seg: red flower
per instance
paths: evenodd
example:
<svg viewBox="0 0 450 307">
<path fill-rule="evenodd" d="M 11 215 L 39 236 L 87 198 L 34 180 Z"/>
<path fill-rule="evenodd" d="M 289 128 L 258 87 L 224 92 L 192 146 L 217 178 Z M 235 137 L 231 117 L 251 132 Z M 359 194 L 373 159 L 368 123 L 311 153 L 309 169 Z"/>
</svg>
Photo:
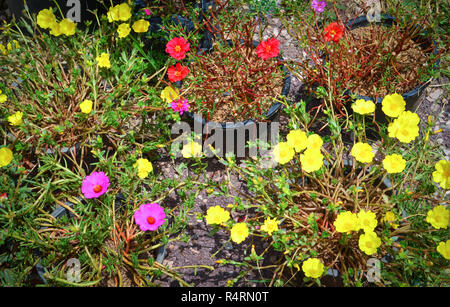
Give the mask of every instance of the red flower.
<svg viewBox="0 0 450 307">
<path fill-rule="evenodd" d="M 167 53 L 172 57 L 178 60 L 181 60 L 185 58 L 185 52 L 189 51 L 190 49 L 190 45 L 184 38 L 180 37 L 176 37 L 169 41 L 166 45 L 166 53 Z"/>
<path fill-rule="evenodd" d="M 343 36 L 344 28 L 344 27 L 340 25 L 336 22 L 333 22 L 326 26 L 324 30 L 324 38 L 326 42 L 333 40 L 334 42 L 338 42 L 341 37 Z"/>
<path fill-rule="evenodd" d="M 272 38 L 265 41 L 260 42 L 256 49 L 257 53 L 257 56 L 264 60 L 271 59 L 269 58 L 277 57 L 280 51 L 279 48 L 279 42 L 276 38 Z"/>
<path fill-rule="evenodd" d="M 168 70 L 168 77 L 171 82 L 176 82 L 182 80 L 187 75 L 189 71 L 188 67 L 185 67 L 183 66 L 179 63 L 177 63 L 176 66 L 171 66 Z"/>
</svg>

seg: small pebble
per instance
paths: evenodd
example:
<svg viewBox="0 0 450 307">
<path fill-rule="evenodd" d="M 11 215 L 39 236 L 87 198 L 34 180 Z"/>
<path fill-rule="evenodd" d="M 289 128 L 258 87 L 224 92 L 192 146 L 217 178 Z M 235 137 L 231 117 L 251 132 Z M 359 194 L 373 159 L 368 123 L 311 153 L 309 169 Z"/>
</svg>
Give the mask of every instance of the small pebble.
<svg viewBox="0 0 450 307">
<path fill-rule="evenodd" d="M 442 89 L 438 89 L 440 88 L 433 90 L 429 93 L 428 97 L 429 97 L 431 101 L 435 101 L 440 97 L 442 93 Z"/>
</svg>

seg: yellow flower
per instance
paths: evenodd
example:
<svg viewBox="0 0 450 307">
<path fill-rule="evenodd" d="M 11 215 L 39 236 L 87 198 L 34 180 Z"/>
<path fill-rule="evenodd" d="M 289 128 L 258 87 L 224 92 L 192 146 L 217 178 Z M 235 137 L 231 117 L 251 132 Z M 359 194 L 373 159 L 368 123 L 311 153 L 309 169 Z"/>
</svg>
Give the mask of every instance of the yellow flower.
<svg viewBox="0 0 450 307">
<path fill-rule="evenodd" d="M 382 102 L 382 110 L 387 116 L 392 117 L 394 118 L 399 116 L 404 110 L 405 112 L 405 107 L 406 103 L 402 96 L 396 93 L 393 93 L 395 94 L 385 96 Z"/>
<path fill-rule="evenodd" d="M 93 102 L 90 100 L 86 99 L 80 104 L 80 108 L 83 113 L 88 114 L 92 111 Z"/>
<path fill-rule="evenodd" d="M 59 24 L 59 29 L 61 33 L 67 35 L 65 36 L 70 36 L 75 34 L 76 30 L 76 23 L 71 20 L 67 18 L 64 18 Z"/>
<path fill-rule="evenodd" d="M 182 154 L 184 158 L 199 157 L 201 156 L 202 152 L 202 145 L 197 142 L 191 141 L 191 142 L 184 145 L 182 149 Z"/>
<path fill-rule="evenodd" d="M 2 90 L 0 90 L 0 103 L 4 103 L 7 99 L 7 98 L 6 94 L 2 94 Z"/>
<path fill-rule="evenodd" d="M 281 164 L 285 164 L 292 160 L 293 156 L 294 157 L 295 153 L 294 149 L 286 142 L 281 142 L 276 145 L 275 146 L 272 154 L 275 161 Z"/>
<path fill-rule="evenodd" d="M 349 211 L 345 211 L 340 213 L 339 213 L 333 225 L 336 227 L 336 231 L 343 233 L 349 233 L 352 231 L 357 231 L 360 229 L 359 220 L 356 214 Z"/>
<path fill-rule="evenodd" d="M 300 159 L 302 170 L 303 170 L 308 173 L 313 172 L 319 170 L 322 166 L 324 157 L 319 150 L 313 149 L 314 150 L 308 149 L 304 151 L 304 153 L 300 155 Z"/>
<path fill-rule="evenodd" d="M 399 173 L 403 171 L 406 165 L 406 161 L 403 159 L 401 155 L 397 154 L 392 154 L 386 156 L 382 163 L 387 172 L 391 174 L 394 173 Z"/>
<path fill-rule="evenodd" d="M 173 101 L 174 100 L 179 98 L 179 90 L 170 86 L 166 86 L 162 91 L 160 96 L 165 102 L 169 103 Z"/>
<path fill-rule="evenodd" d="M 265 231 L 266 232 L 271 236 L 274 231 L 278 231 L 278 227 L 279 221 L 276 220 L 276 218 L 271 219 L 269 216 L 264 222 L 265 223 L 261 226 L 261 230 Z"/>
<path fill-rule="evenodd" d="M 0 167 L 6 166 L 9 165 L 13 158 L 13 154 L 11 150 L 10 149 L 6 147 L 2 147 L 1 149 L 0 147 Z"/>
<path fill-rule="evenodd" d="M 450 215 L 448 210 L 443 205 L 439 205 L 430 210 L 429 210 L 427 214 L 426 221 L 432 225 L 435 229 L 439 229 L 441 228 L 446 229 L 448 225 L 449 221 L 449 217 Z"/>
<path fill-rule="evenodd" d="M 56 17 L 53 13 L 51 8 L 47 9 L 44 9 L 39 12 L 37 16 L 37 23 L 41 28 L 46 29 L 51 28 L 57 21 L 56 22 Z"/>
<path fill-rule="evenodd" d="M 110 7 L 107 13 L 108 22 L 110 22 L 117 21 L 119 16 L 119 6 L 118 5 Z"/>
<path fill-rule="evenodd" d="M 149 22 L 143 19 L 136 21 L 132 26 L 133 30 L 138 33 L 142 33 L 147 32 L 149 25 L 150 25 Z"/>
<path fill-rule="evenodd" d="M 132 9 L 127 3 L 123 3 L 112 7 L 108 10 L 107 17 L 109 22 L 118 21 L 126 21 L 131 18 L 131 9 Z"/>
<path fill-rule="evenodd" d="M 231 232 L 231 240 L 238 244 L 242 242 L 248 237 L 249 233 L 249 231 L 247 225 L 244 223 L 237 223 L 232 227 Z"/>
<path fill-rule="evenodd" d="M 445 242 L 440 242 L 437 247 L 437 251 L 446 259 L 449 260 L 450 258 L 450 239 Z"/>
<path fill-rule="evenodd" d="M 299 152 L 306 148 L 308 143 L 308 138 L 305 132 L 300 130 L 291 130 L 287 136 L 286 138 L 287 142 L 287 144 L 293 148 L 297 152 Z"/>
<path fill-rule="evenodd" d="M 17 40 L 13 40 L 13 42 L 15 45 L 16 49 L 19 49 L 20 47 L 19 42 Z"/>
<path fill-rule="evenodd" d="M 137 160 L 137 162 L 132 166 L 136 168 L 137 167 L 139 179 L 140 178 L 142 179 L 147 177 L 149 173 L 153 171 L 153 167 L 151 162 L 144 158 L 141 158 Z"/>
<path fill-rule="evenodd" d="M 323 144 L 323 141 L 321 137 L 317 134 L 313 134 L 309 136 L 308 137 L 308 142 L 307 149 L 316 150 L 320 150 Z"/>
<path fill-rule="evenodd" d="M 361 210 L 357 215 L 359 223 L 360 228 L 364 230 L 366 232 L 370 232 L 374 230 L 377 225 L 377 221 L 375 213 L 371 211 L 367 211 Z"/>
<path fill-rule="evenodd" d="M 377 248 L 381 246 L 381 239 L 373 232 L 366 232 L 360 236 L 358 244 L 359 244 L 359 248 L 365 253 L 368 255 L 371 255 L 377 252 Z"/>
<path fill-rule="evenodd" d="M 17 111 L 16 113 L 8 117 L 8 121 L 9 121 L 11 125 L 18 126 L 22 123 L 22 120 L 23 112 Z"/>
<path fill-rule="evenodd" d="M 314 258 L 308 258 L 307 260 L 303 262 L 302 269 L 305 274 L 306 277 L 317 278 L 321 277 L 324 271 L 324 266 L 320 259 Z"/>
<path fill-rule="evenodd" d="M 359 99 L 354 103 L 353 102 L 352 107 L 353 111 L 359 114 L 364 115 L 370 114 L 374 112 L 375 110 L 375 104 L 370 100 Z"/>
<path fill-rule="evenodd" d="M 419 134 L 419 125 L 420 119 L 417 114 L 409 111 L 405 111 L 400 114 L 393 122 L 389 124 L 388 129 L 389 137 L 395 138 L 399 139 L 399 141 L 404 143 L 408 143 L 414 140 Z"/>
<path fill-rule="evenodd" d="M 384 216 L 383 221 L 384 221 L 390 224 L 391 227 L 395 229 L 398 227 L 398 224 L 394 223 L 395 219 L 396 221 L 396 217 L 393 211 L 387 211 Z"/>
<path fill-rule="evenodd" d="M 60 23 L 55 23 L 55 25 L 54 23 L 50 29 L 50 34 L 56 37 L 62 35 L 60 34 L 64 34 L 61 31 Z"/>
<path fill-rule="evenodd" d="M 205 217 L 207 223 L 211 225 L 214 224 L 220 224 L 224 223 L 230 219 L 230 213 L 221 207 L 217 205 L 218 206 L 211 207 L 207 210 L 207 214 Z"/>
<path fill-rule="evenodd" d="M 396 220 L 396 218 L 395 213 L 391 211 L 387 211 L 384 216 L 383 220 L 387 222 L 392 222 Z"/>
<path fill-rule="evenodd" d="M 102 54 L 96 58 L 96 60 L 100 68 L 101 67 L 110 68 L 111 66 L 109 58 L 109 54 L 104 52 Z"/>
<path fill-rule="evenodd" d="M 123 23 L 118 26 L 117 31 L 119 35 L 119 38 L 122 38 L 127 37 L 131 30 L 130 26 L 126 23 Z"/>
<path fill-rule="evenodd" d="M 435 164 L 435 168 L 436 170 L 432 173 L 433 181 L 440 184 L 440 186 L 444 189 L 450 189 L 450 161 L 442 160 L 441 160 Z"/>
<path fill-rule="evenodd" d="M 5 45 L 0 44 L 0 51 L 3 55 L 7 55 L 7 51 L 5 47 L 3 46 Z"/>
<path fill-rule="evenodd" d="M 117 6 L 119 6 L 118 13 L 119 13 L 118 20 L 122 21 L 126 21 L 132 17 L 131 10 L 132 10 L 131 6 L 126 3 L 122 3 Z"/>
<path fill-rule="evenodd" d="M 351 151 L 351 155 L 358 161 L 362 163 L 371 163 L 375 155 L 372 151 L 372 147 L 368 144 L 367 143 L 357 142 L 353 147 Z"/>
</svg>

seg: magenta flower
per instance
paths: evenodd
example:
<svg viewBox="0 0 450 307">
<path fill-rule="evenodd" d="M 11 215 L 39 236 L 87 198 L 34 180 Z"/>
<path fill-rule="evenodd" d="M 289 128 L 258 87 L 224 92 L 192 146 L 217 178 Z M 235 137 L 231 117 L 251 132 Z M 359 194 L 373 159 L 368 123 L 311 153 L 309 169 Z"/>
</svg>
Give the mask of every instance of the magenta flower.
<svg viewBox="0 0 450 307">
<path fill-rule="evenodd" d="M 317 0 L 313 0 L 311 5 L 315 12 L 319 14 L 323 12 L 327 4 L 327 2 L 325 1 Z"/>
<path fill-rule="evenodd" d="M 145 204 L 141 205 L 137 211 L 135 211 L 134 216 L 135 221 L 139 226 L 142 231 L 154 231 L 165 222 L 165 218 L 166 216 L 164 210 L 161 206 L 156 203 Z"/>
<path fill-rule="evenodd" d="M 152 14 L 151 13 L 149 9 L 147 7 L 145 10 L 145 14 L 148 15 Z"/>
<path fill-rule="evenodd" d="M 174 111 L 175 112 L 179 112 L 180 115 L 182 115 L 184 111 L 188 111 L 189 109 L 189 104 L 187 100 L 188 99 L 176 99 L 171 102 L 171 106 Z"/>
<path fill-rule="evenodd" d="M 87 176 L 83 179 L 81 190 L 86 199 L 97 198 L 107 192 L 107 190 L 110 184 L 109 179 L 104 172 L 93 172 L 91 175 Z"/>
</svg>

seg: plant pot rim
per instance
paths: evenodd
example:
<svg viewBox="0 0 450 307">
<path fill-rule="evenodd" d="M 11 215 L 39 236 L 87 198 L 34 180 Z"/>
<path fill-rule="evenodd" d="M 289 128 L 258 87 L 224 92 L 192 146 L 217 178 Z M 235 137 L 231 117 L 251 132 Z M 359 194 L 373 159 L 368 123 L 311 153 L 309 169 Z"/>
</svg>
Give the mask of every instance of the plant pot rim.
<svg viewBox="0 0 450 307">
<path fill-rule="evenodd" d="M 347 30 L 350 30 L 367 26 L 364 24 L 372 24 L 368 20 L 366 15 L 363 15 L 349 20 L 346 24 Z M 418 85 L 413 89 L 401 95 L 406 100 L 419 96 L 422 91 L 429 86 L 432 81 L 431 79 L 427 81 Z M 361 95 L 347 90 L 343 93 L 346 95 L 356 94 L 357 99 L 370 100 L 378 104 L 381 103 L 385 96 L 375 98 L 373 97 Z M 396 21 L 395 17 L 389 14 L 382 14 L 380 22 L 376 22 L 374 23 L 379 24 L 392 25 Z M 429 41 L 434 45 L 433 55 L 439 54 L 439 50 L 436 41 L 430 39 Z M 440 60 L 441 59 L 437 59 L 435 63 L 432 66 L 435 71 L 439 68 Z"/>
<path fill-rule="evenodd" d="M 223 122 L 207 121 L 199 114 L 188 111 L 185 111 L 186 115 L 190 118 L 197 122 L 199 122 L 203 125 L 208 125 L 209 128 L 213 129 L 217 128 L 226 129 L 237 129 L 246 126 L 251 126 L 258 122 L 251 118 L 244 121 L 234 122 Z M 289 92 L 292 77 L 289 71 L 285 65 L 281 64 L 282 69 L 285 76 L 283 83 L 283 87 L 280 96 L 287 96 Z M 271 105 L 265 115 L 267 120 L 271 121 L 276 115 L 283 105 L 279 102 L 275 102 L 277 103 Z M 261 42 L 253 40 L 253 45 L 256 49 L 256 47 Z M 200 48 L 204 51 L 208 52 L 212 51 L 212 48 Z M 227 43 L 231 45 L 232 40 L 228 38 Z M 280 54 L 277 59 L 282 61 L 283 59 Z M 243 42 L 243 40 L 240 41 Z"/>
</svg>

